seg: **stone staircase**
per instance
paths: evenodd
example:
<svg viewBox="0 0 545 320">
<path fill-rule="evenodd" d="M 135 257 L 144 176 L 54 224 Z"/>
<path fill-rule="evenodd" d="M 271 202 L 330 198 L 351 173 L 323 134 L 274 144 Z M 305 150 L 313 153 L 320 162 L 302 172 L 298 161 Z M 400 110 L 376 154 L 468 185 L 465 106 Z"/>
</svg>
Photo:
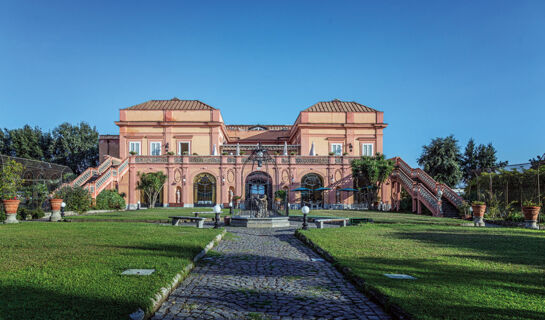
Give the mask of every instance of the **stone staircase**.
<svg viewBox="0 0 545 320">
<path fill-rule="evenodd" d="M 96 168 L 88 168 L 68 185 L 75 187 L 82 187 L 90 192 L 93 199 L 102 191 L 106 189 L 111 189 L 114 187 L 114 183 L 119 182 L 124 175 L 128 172 L 128 164 L 129 158 L 123 160 L 109 156 L 107 156 L 105 160 Z"/>
<path fill-rule="evenodd" d="M 398 183 L 410 194 L 413 199 L 413 211 L 420 211 L 419 206 L 420 203 L 430 210 L 434 216 L 449 217 L 458 217 L 458 209 L 465 201 L 448 186 L 442 183 L 437 182 L 420 168 L 412 168 L 400 158 L 394 158 L 395 164 L 395 168 L 391 176 L 391 180 Z M 416 199 L 417 208 L 415 208 L 415 201 Z"/>
</svg>

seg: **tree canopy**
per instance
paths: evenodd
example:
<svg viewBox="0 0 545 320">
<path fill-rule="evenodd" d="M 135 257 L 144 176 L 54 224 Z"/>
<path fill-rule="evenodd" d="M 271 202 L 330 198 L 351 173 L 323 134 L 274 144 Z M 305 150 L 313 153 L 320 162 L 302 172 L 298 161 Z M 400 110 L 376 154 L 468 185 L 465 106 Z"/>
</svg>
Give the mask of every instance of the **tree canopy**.
<svg viewBox="0 0 545 320">
<path fill-rule="evenodd" d="M 72 125 L 68 123 L 64 123 L 55 128 L 52 132 L 48 132 L 44 131 L 38 127 L 33 127 L 26 125 L 22 128 L 7 130 L 9 129 L 0 130 L 0 153 L 10 156 L 56 163 L 68 166 L 77 174 L 81 173 L 90 166 L 94 166 L 98 165 L 98 133 L 94 127 L 90 127 L 87 123 L 82 122 L 78 125 Z"/>
<path fill-rule="evenodd" d="M 497 151 L 490 142 L 487 146 L 483 144 L 476 145 L 472 137 L 467 143 L 464 154 L 461 159 L 461 165 L 463 173 L 463 179 L 466 184 L 481 172 L 487 169 L 495 170 L 504 167 L 508 164 L 497 160 Z"/>
<path fill-rule="evenodd" d="M 160 172 L 144 173 L 137 173 L 140 179 L 137 183 L 137 189 L 142 191 L 146 197 L 148 201 L 150 207 L 154 207 L 158 197 L 160 193 L 164 186 L 167 177 L 164 173 L 159 171 Z"/>
<path fill-rule="evenodd" d="M 460 162 L 462 157 L 459 149 L 458 142 L 453 135 L 443 138 L 439 137 L 432 140 L 430 144 L 423 146 L 423 150 L 421 155 L 418 160 L 418 164 L 424 168 L 422 169 L 437 181 L 453 187 L 462 179 L 462 172 Z"/>
<path fill-rule="evenodd" d="M 394 168 L 394 161 L 386 159 L 384 155 L 377 153 L 374 157 L 364 156 L 358 159 L 352 160 L 351 164 L 352 168 L 352 174 L 354 178 L 362 182 L 366 186 L 371 186 L 370 190 L 372 199 L 367 199 L 371 202 L 373 202 L 377 199 L 378 191 L 383 183 L 387 180 Z"/>
</svg>

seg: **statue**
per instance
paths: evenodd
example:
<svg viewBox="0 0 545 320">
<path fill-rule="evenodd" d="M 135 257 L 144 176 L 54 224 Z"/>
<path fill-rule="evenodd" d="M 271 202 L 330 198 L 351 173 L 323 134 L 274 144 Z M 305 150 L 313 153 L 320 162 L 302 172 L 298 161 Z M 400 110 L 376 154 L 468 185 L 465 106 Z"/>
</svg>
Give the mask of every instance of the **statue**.
<svg viewBox="0 0 545 320">
<path fill-rule="evenodd" d="M 255 217 L 257 218 L 261 218 L 268 217 L 268 205 L 267 196 L 265 195 L 256 195 L 252 197 L 251 202 L 252 210 L 255 211 Z"/>
</svg>

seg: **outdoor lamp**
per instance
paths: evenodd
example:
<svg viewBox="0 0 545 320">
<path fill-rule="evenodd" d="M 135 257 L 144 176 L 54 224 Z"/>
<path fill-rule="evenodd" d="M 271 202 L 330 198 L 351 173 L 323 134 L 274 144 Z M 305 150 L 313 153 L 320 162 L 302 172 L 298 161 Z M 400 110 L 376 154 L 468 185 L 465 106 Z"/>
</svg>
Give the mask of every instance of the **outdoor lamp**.
<svg viewBox="0 0 545 320">
<path fill-rule="evenodd" d="M 219 228 L 219 220 L 220 214 L 222 210 L 219 204 L 216 204 L 213 208 L 213 210 L 215 214 L 215 220 L 214 227 L 215 229 Z"/>
<path fill-rule="evenodd" d="M 301 210 L 303 214 L 303 222 L 302 229 L 304 230 L 308 230 L 307 218 L 307 214 L 308 214 L 310 210 L 308 206 L 304 205 Z"/>
<path fill-rule="evenodd" d="M 234 214 L 233 207 L 233 203 L 232 200 L 229 204 L 230 209 L 229 211 L 230 215 L 233 215 Z"/>
<path fill-rule="evenodd" d="M 63 201 L 61 204 L 61 216 L 64 217 L 64 212 L 66 205 L 67 204 Z"/>
</svg>

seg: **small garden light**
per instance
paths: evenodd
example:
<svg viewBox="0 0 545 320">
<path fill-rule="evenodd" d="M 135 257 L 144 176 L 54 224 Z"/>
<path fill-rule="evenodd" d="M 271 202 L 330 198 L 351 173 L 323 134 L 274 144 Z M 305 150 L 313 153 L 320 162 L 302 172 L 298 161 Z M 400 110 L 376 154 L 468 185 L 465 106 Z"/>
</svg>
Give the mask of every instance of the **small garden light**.
<svg viewBox="0 0 545 320">
<path fill-rule="evenodd" d="M 307 215 L 310 211 L 309 207 L 305 205 L 306 206 L 303 206 L 301 210 L 303 214 L 303 222 L 302 229 L 304 230 L 308 230 L 307 217 Z"/>
</svg>

